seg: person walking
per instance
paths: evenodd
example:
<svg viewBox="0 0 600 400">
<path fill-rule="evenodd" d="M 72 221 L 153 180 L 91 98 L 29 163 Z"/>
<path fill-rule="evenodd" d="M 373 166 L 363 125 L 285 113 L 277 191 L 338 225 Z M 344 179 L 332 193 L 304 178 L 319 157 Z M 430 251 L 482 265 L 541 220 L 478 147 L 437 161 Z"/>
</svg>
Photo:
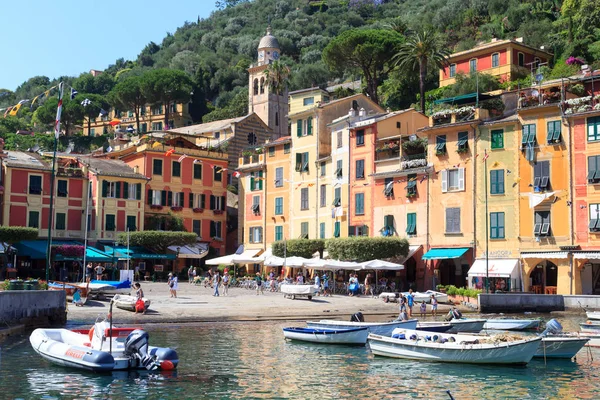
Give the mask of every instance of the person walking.
<svg viewBox="0 0 600 400">
<path fill-rule="evenodd" d="M 259 295 L 259 292 L 263 294 L 264 296 L 264 289 L 262 283 L 262 277 L 259 272 L 256 272 L 256 278 L 255 276 L 256 286 L 256 295 Z"/>
<path fill-rule="evenodd" d="M 224 296 L 228 296 L 228 289 L 230 278 L 229 273 L 224 273 L 223 277 L 222 278 L 222 286 L 223 294 Z"/>
<path fill-rule="evenodd" d="M 191 265 L 188 270 L 188 278 L 189 284 L 192 284 L 193 282 L 193 268 Z"/>
<path fill-rule="evenodd" d="M 144 299 L 144 295 L 143 291 L 139 282 L 135 282 L 133 286 L 134 289 L 136 289 L 136 298 L 135 309 L 135 313 L 141 312 L 142 314 L 146 314 L 146 309 Z"/>
<path fill-rule="evenodd" d="M 91 262 L 89 262 L 86 267 L 86 281 L 89 282 L 91 281 L 93 272 L 93 267 Z"/>
<path fill-rule="evenodd" d="M 219 297 L 219 287 L 221 280 L 221 279 L 218 269 L 213 275 L 213 280 L 212 282 L 214 286 L 214 291 L 213 296 L 218 297 Z"/>
<path fill-rule="evenodd" d="M 168 275 L 168 283 L 170 290 L 170 297 L 178 298 L 177 297 L 178 281 L 177 276 L 170 272 Z"/>
<path fill-rule="evenodd" d="M 414 297 L 412 289 L 409 289 L 409 293 L 407 296 L 407 309 L 409 318 L 412 318 L 412 310 L 414 303 Z"/>
<path fill-rule="evenodd" d="M 323 294 L 325 297 L 329 297 L 331 295 L 329 291 L 329 278 L 327 273 L 325 272 L 322 277 L 323 285 Z"/>
<path fill-rule="evenodd" d="M 319 296 L 321 295 L 321 281 L 319 276 L 317 272 L 315 275 L 315 281 L 314 285 L 316 289 L 316 295 Z"/>
<path fill-rule="evenodd" d="M 365 295 L 369 295 L 373 297 L 374 297 L 374 294 L 372 286 L 372 279 L 370 273 L 367 273 L 364 283 L 365 291 Z"/>
<path fill-rule="evenodd" d="M 401 294 L 400 293 L 399 302 L 399 308 L 400 314 L 405 313 L 406 311 L 406 298 Z"/>
<path fill-rule="evenodd" d="M 432 316 L 436 317 L 438 307 L 438 303 L 437 298 L 433 295 L 431 295 L 432 314 Z"/>
</svg>

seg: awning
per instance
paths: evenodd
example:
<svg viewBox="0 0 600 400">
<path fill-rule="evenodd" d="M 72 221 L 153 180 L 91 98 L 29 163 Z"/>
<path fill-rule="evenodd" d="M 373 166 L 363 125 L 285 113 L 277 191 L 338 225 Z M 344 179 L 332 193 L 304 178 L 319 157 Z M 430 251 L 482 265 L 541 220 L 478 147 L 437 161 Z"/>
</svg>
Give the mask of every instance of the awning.
<svg viewBox="0 0 600 400">
<path fill-rule="evenodd" d="M 476 259 L 475 261 L 468 271 L 469 276 L 485 277 L 487 276 L 495 278 L 499 277 L 504 278 L 510 278 L 513 272 L 518 265 L 519 261 L 518 259 L 487 259 L 488 269 L 486 274 L 486 259 Z"/>
<path fill-rule="evenodd" d="M 114 260 L 112 256 L 97 249 L 93 247 L 86 247 L 86 262 L 95 262 L 112 263 Z M 83 261 L 83 257 L 74 257 L 70 256 L 66 257 L 59 254 L 54 255 L 55 261 Z"/>
<path fill-rule="evenodd" d="M 264 258 L 258 255 L 264 251 L 261 249 L 246 249 L 243 253 L 234 255 L 232 261 L 234 263 L 239 264 L 262 263 L 264 260 Z"/>
<path fill-rule="evenodd" d="M 177 257 L 173 254 L 158 254 L 151 252 L 143 247 L 137 246 L 133 246 L 129 247 L 129 249 L 125 246 L 105 246 L 105 252 L 110 255 L 119 260 L 136 259 L 166 259 L 173 260 Z"/>
<path fill-rule="evenodd" d="M 366 270 L 372 269 L 373 270 L 400 270 L 404 269 L 404 265 L 390 262 L 382 260 L 374 259 L 376 260 L 367 261 L 360 264 L 362 268 Z"/>
<path fill-rule="evenodd" d="M 223 256 L 211 259 L 206 261 L 205 264 L 208 265 L 231 265 L 233 264 L 232 260 L 234 256 L 235 255 L 226 255 L 228 256 Z"/>
<path fill-rule="evenodd" d="M 410 245 L 408 254 L 404 257 L 400 263 L 401 264 L 405 264 L 407 260 L 414 256 L 414 254 L 423 246 L 419 245 Z"/>
<path fill-rule="evenodd" d="M 206 243 L 196 243 L 196 244 L 181 246 L 172 246 L 168 247 L 168 250 L 176 253 L 177 258 L 192 259 L 201 259 L 205 257 L 208 253 L 209 249 L 209 245 Z"/>
<path fill-rule="evenodd" d="M 523 258 L 540 259 L 566 259 L 568 258 L 568 254 L 567 252 L 555 251 L 551 251 L 549 252 L 539 252 L 521 253 L 521 257 Z"/>
<path fill-rule="evenodd" d="M 47 241 L 24 240 L 14 245 L 17 250 L 17 255 L 20 257 L 24 256 L 33 259 L 47 259 L 46 253 L 47 249 Z"/>
<path fill-rule="evenodd" d="M 587 252 L 573 253 L 573 258 L 575 259 L 579 259 L 596 260 L 600 259 L 600 251 L 595 251 L 597 252 Z"/>
<path fill-rule="evenodd" d="M 452 259 L 459 258 L 465 254 L 470 248 L 435 248 L 430 250 L 425 254 L 423 255 L 422 259 L 425 260 Z"/>
</svg>

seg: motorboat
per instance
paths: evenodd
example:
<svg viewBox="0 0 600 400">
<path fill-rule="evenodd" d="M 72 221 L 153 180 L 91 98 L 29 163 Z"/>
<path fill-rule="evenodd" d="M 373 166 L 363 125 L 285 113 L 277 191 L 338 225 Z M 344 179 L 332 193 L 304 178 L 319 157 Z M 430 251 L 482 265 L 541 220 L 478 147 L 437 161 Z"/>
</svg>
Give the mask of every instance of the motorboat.
<svg viewBox="0 0 600 400">
<path fill-rule="evenodd" d="M 93 280 L 89 283 L 89 287 L 92 292 L 92 296 L 113 296 L 117 294 L 123 294 L 128 295 L 131 291 L 131 281 L 127 280 L 122 282 L 118 281 L 111 281 Z"/>
<path fill-rule="evenodd" d="M 48 290 L 57 291 L 65 291 L 67 300 L 72 302 L 76 290 L 79 290 L 81 304 L 85 304 L 87 300 L 89 293 L 89 288 L 84 284 L 54 281 L 48 283 Z"/>
<path fill-rule="evenodd" d="M 366 327 L 362 327 L 350 329 L 321 329 L 294 327 L 287 328 L 283 328 L 284 337 L 287 339 L 310 342 L 328 344 L 338 344 L 361 345 L 365 345 L 369 334 L 369 329 Z"/>
<path fill-rule="evenodd" d="M 448 296 L 447 294 L 431 290 L 427 290 L 426 292 L 414 292 L 412 293 L 415 304 L 424 301 L 427 303 L 431 303 L 431 294 L 437 299 L 438 303 L 448 303 Z M 410 292 L 401 292 L 403 293 L 395 292 L 382 292 L 379 296 L 379 298 L 384 300 L 384 302 L 397 302 L 400 294 L 404 295 L 406 297 Z"/>
<path fill-rule="evenodd" d="M 593 347 L 600 348 L 600 333 L 595 333 L 577 332 L 577 336 L 579 337 L 588 339 L 588 341 L 585 346 L 589 347 Z"/>
<path fill-rule="evenodd" d="M 509 319 L 499 318 L 497 319 L 488 319 L 483 326 L 483 330 L 537 330 L 540 326 L 541 320 L 537 319 Z"/>
<path fill-rule="evenodd" d="M 134 328 L 115 328 L 107 321 L 99 321 L 89 330 L 47 329 L 39 328 L 33 331 L 30 337 L 30 342 L 34 350 L 44 358 L 51 362 L 59 365 L 98 372 L 130 369 L 169 370 L 177 367 L 179 361 L 176 351 L 172 349 L 148 346 L 149 336 L 145 331 Z"/>
<path fill-rule="evenodd" d="M 393 330 L 397 328 L 416 329 L 417 325 L 417 319 L 411 319 L 413 320 L 402 321 L 380 322 L 363 322 L 349 321 L 331 320 L 307 321 L 307 327 L 317 329 L 327 329 L 338 330 L 358 328 L 367 327 L 370 334 L 372 333 L 384 336 L 391 336 Z"/>
<path fill-rule="evenodd" d="M 136 311 L 135 308 L 137 300 L 137 297 L 128 295 L 124 295 L 116 294 L 112 300 L 115 306 L 118 308 L 129 311 Z M 148 309 L 151 303 L 150 299 L 142 298 L 146 310 Z"/>
<path fill-rule="evenodd" d="M 445 322 L 451 326 L 446 332 L 449 333 L 478 333 L 482 330 L 484 325 L 486 321 L 485 319 L 472 319 L 462 318 L 460 319 L 453 319 L 447 322 Z M 441 322 L 433 321 L 419 321 L 417 330 L 430 330 L 427 328 L 440 326 L 440 324 L 446 324 Z"/>
<path fill-rule="evenodd" d="M 368 339 L 369 346 L 373 354 L 380 356 L 437 362 L 488 364 L 526 364 L 533 358 L 539 347 L 542 337 L 535 337 L 512 341 L 503 341 L 494 337 L 484 338 L 480 336 L 470 335 L 438 333 L 432 335 L 427 332 L 414 330 L 396 329 L 391 337 L 369 334 Z"/>
<path fill-rule="evenodd" d="M 586 311 L 587 318 L 590 320 L 600 320 L 600 311 Z"/>
<path fill-rule="evenodd" d="M 315 285 L 301 284 L 282 284 L 280 287 L 280 291 L 283 293 L 285 298 L 295 299 L 299 297 L 306 297 L 310 300 L 317 294 L 318 290 Z"/>
<path fill-rule="evenodd" d="M 558 336 L 551 335 L 553 336 L 544 337 L 541 342 L 537 351 L 534 356 L 540 358 L 558 358 L 571 359 L 591 340 L 583 336 L 557 335 Z"/>
<path fill-rule="evenodd" d="M 441 333 L 446 332 L 453 328 L 453 326 L 448 322 L 418 322 L 416 329 L 417 330 L 421 331 L 436 332 Z"/>
<path fill-rule="evenodd" d="M 581 332 L 592 333 L 594 333 L 600 335 L 600 321 L 591 321 L 589 320 L 584 323 L 580 323 L 580 328 Z"/>
</svg>

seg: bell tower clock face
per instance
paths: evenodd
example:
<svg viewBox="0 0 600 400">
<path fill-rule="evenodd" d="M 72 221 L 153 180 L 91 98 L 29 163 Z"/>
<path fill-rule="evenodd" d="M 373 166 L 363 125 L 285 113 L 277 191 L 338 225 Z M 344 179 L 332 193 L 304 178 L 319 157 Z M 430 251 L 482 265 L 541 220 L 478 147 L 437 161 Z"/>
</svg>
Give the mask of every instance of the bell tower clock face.
<svg viewBox="0 0 600 400">
<path fill-rule="evenodd" d="M 279 52 L 277 51 L 273 51 L 272 55 L 274 60 L 278 60 L 280 55 L 279 56 Z"/>
<path fill-rule="evenodd" d="M 259 61 L 263 61 L 264 59 L 264 51 L 260 51 L 258 54 L 258 59 Z"/>
</svg>

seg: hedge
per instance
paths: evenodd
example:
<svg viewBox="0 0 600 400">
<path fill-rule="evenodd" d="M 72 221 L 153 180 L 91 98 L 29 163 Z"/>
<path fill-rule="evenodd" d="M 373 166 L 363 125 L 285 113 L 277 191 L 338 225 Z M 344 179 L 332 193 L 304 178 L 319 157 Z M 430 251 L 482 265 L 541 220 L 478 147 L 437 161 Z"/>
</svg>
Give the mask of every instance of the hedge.
<svg viewBox="0 0 600 400">
<path fill-rule="evenodd" d="M 279 241 L 272 244 L 272 249 L 273 255 L 280 257 L 289 256 L 287 257 L 295 256 L 307 258 L 311 258 L 315 252 L 319 252 L 322 256 L 322 253 L 325 248 L 325 241 L 320 239 L 293 239 L 282 242 L 284 241 Z"/>
<path fill-rule="evenodd" d="M 326 243 L 326 248 L 331 259 L 360 262 L 378 259 L 385 259 L 403 257 L 407 255 L 409 250 L 409 242 L 405 239 L 390 237 L 351 237 L 347 238 L 328 239 Z"/>
<path fill-rule="evenodd" d="M 5 242 L 11 244 L 19 242 L 23 240 L 37 240 L 39 231 L 35 228 L 22 227 L 14 226 L 0 226 L 0 242 Z"/>
<path fill-rule="evenodd" d="M 196 233 L 172 231 L 142 231 L 138 232 L 129 232 L 129 246 L 141 246 L 156 251 L 157 253 L 164 254 L 169 246 L 181 246 L 195 244 L 197 239 Z M 127 233 L 122 233 L 118 235 L 118 240 L 121 245 L 127 245 Z"/>
</svg>

